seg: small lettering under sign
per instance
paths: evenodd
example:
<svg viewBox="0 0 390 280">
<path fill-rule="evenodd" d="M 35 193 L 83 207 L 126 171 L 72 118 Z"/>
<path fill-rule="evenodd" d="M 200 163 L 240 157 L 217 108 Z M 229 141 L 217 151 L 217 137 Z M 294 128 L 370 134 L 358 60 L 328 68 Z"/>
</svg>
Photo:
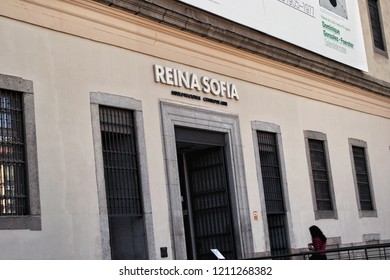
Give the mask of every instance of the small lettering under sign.
<svg viewBox="0 0 390 280">
<path fill-rule="evenodd" d="M 203 99 L 199 96 L 197 95 L 180 92 L 176 91 L 172 91 L 171 93 L 172 95 L 187 98 L 201 101 L 202 100 L 205 102 L 211 103 L 224 106 L 228 106 L 228 102 L 215 99 L 211 98 L 203 97 Z"/>
</svg>

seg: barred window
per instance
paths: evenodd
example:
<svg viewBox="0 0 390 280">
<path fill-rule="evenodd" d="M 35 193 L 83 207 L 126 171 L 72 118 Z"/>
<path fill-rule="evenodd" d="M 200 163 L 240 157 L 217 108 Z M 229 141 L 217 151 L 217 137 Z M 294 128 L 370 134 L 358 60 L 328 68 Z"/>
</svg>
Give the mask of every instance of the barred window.
<svg viewBox="0 0 390 280">
<path fill-rule="evenodd" d="M 365 155 L 365 151 L 363 147 L 352 146 L 355 168 L 356 182 L 357 182 L 360 204 L 362 210 L 373 210 L 372 199 L 371 199 L 369 179 L 368 176 Z"/>
<path fill-rule="evenodd" d="M 11 215 L 25 215 L 29 214 L 27 204 L 28 203 L 26 185 L 25 154 L 24 128 L 23 115 L 22 93 L 8 90 L 0 89 L 0 216 Z"/>
<path fill-rule="evenodd" d="M 111 254 L 111 259 L 147 259 L 147 246 L 142 198 L 141 182 L 138 155 L 134 112 L 130 110 L 105 106 L 100 106 L 99 111 L 103 158 L 107 207 L 110 234 Z"/>
<path fill-rule="evenodd" d="M 9 229 L 20 229 L 41 230 L 41 219 L 37 154 L 35 121 L 33 85 L 32 81 L 9 75 L 0 74 L 0 230 Z"/>
<path fill-rule="evenodd" d="M 351 161 L 353 171 L 354 175 L 354 181 L 357 203 L 360 217 L 377 217 L 377 213 L 375 203 L 375 199 L 374 192 L 372 184 L 368 154 L 367 142 L 357 139 L 349 138 L 349 142 Z"/>
<path fill-rule="evenodd" d="M 329 186 L 328 174 L 328 170 L 326 162 L 324 149 L 324 145 L 323 141 L 309 139 L 309 144 L 311 164 L 313 181 L 314 184 L 315 196 L 317 206 L 317 210 L 333 210 Z"/>
<path fill-rule="evenodd" d="M 142 204 L 139 177 L 138 163 L 136 147 L 136 142 L 133 113 L 129 110 L 100 106 L 100 117 L 102 136 L 103 152 L 106 183 L 107 206 L 109 216 L 121 215 L 138 216 L 142 216 Z"/>
<path fill-rule="evenodd" d="M 276 140 L 276 136 L 275 133 L 266 132 L 262 131 L 257 131 L 259 150 L 261 165 L 261 170 L 263 182 L 267 213 L 276 213 L 280 214 L 285 212 L 283 197 L 282 183 L 281 179 L 280 170 Z"/>
<path fill-rule="evenodd" d="M 382 26 L 379 7 L 378 2 L 377 0 L 368 0 L 369 13 L 370 17 L 372 33 L 374 44 L 375 47 L 383 51 L 385 51 L 385 43 L 383 35 Z"/>
<path fill-rule="evenodd" d="M 289 253 L 289 249 L 288 228 L 285 203 L 284 202 L 283 181 L 281 169 L 280 154 L 277 137 L 277 133 L 265 131 L 257 131 L 257 138 L 261 171 L 265 202 L 267 217 L 267 223 L 272 256 L 273 255 L 285 255 Z"/>
<path fill-rule="evenodd" d="M 326 134 L 314 131 L 304 131 L 309 171 L 311 182 L 312 198 L 314 207 L 315 219 L 337 219 L 337 213 L 335 197 L 329 156 L 327 140 Z"/>
</svg>

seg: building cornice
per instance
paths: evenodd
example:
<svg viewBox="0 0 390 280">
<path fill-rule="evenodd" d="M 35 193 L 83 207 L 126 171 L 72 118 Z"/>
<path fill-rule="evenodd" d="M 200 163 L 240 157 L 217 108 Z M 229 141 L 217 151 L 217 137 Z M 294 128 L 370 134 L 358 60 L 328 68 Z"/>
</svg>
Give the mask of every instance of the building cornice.
<svg viewBox="0 0 390 280">
<path fill-rule="evenodd" d="M 373 77 L 359 70 L 326 58 L 309 51 L 296 46 L 263 33 L 219 17 L 202 10 L 180 2 L 171 0 L 94 0 L 97 2 L 155 21 L 159 23 L 168 25 L 186 32 L 242 50 L 307 71 L 344 83 L 384 96 L 390 97 L 390 83 Z"/>
<path fill-rule="evenodd" d="M 328 78 L 327 76 L 318 74 L 314 71 L 306 71 L 299 67 L 291 66 L 291 63 L 282 63 L 269 57 L 244 50 L 187 32 L 128 12 L 99 3 L 95 0 L 0 0 L 0 16 L 58 32 L 146 55 L 151 58 L 157 63 L 163 63 L 168 67 L 172 67 L 178 63 L 184 70 L 195 67 L 200 71 L 207 71 L 260 86 L 259 91 L 264 87 L 315 100 L 361 112 L 390 119 L 390 108 L 389 95 L 375 93 L 371 90 L 355 86 L 350 83 Z M 335 69 L 335 76 L 343 70 Z M 317 64 L 313 64 L 312 68 L 318 68 Z M 251 95 L 256 92 L 246 92 Z"/>
</svg>

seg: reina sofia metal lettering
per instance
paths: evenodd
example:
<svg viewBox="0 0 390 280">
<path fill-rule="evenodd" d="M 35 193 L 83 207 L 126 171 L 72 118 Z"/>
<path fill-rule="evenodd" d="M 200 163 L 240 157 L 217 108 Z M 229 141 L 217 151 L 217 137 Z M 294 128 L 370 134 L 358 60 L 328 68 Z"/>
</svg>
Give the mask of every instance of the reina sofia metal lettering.
<svg viewBox="0 0 390 280">
<path fill-rule="evenodd" d="M 179 87 L 183 87 L 187 89 L 194 90 L 205 93 L 206 94 L 210 93 L 215 96 L 223 97 L 231 99 L 239 100 L 239 95 L 235 84 L 230 83 L 205 76 L 199 78 L 196 74 L 187 72 L 172 68 L 160 66 L 161 65 L 153 65 L 155 82 L 169 85 Z"/>
</svg>

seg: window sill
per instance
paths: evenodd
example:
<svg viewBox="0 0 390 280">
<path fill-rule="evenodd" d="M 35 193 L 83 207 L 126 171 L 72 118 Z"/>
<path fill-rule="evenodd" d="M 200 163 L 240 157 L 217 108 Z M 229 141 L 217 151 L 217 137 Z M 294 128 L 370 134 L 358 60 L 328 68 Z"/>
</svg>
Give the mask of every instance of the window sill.
<svg viewBox="0 0 390 280">
<path fill-rule="evenodd" d="M 40 231 L 42 229 L 41 226 L 41 217 L 39 216 L 35 216 L 29 215 L 31 216 L 4 216 L 0 217 L 0 230 L 14 230 L 27 229 L 36 231 Z"/>
<path fill-rule="evenodd" d="M 375 210 L 359 210 L 359 216 L 360 218 L 367 217 L 372 217 L 377 218 L 378 216 L 377 211 Z"/>
<path fill-rule="evenodd" d="M 337 212 L 335 211 L 317 211 L 319 210 L 315 211 L 315 218 L 316 220 L 325 219 L 338 219 Z"/>
<path fill-rule="evenodd" d="M 388 59 L 389 58 L 388 53 L 386 50 L 383 50 L 379 48 L 375 47 L 374 48 L 374 53 L 381 55 Z"/>
</svg>

